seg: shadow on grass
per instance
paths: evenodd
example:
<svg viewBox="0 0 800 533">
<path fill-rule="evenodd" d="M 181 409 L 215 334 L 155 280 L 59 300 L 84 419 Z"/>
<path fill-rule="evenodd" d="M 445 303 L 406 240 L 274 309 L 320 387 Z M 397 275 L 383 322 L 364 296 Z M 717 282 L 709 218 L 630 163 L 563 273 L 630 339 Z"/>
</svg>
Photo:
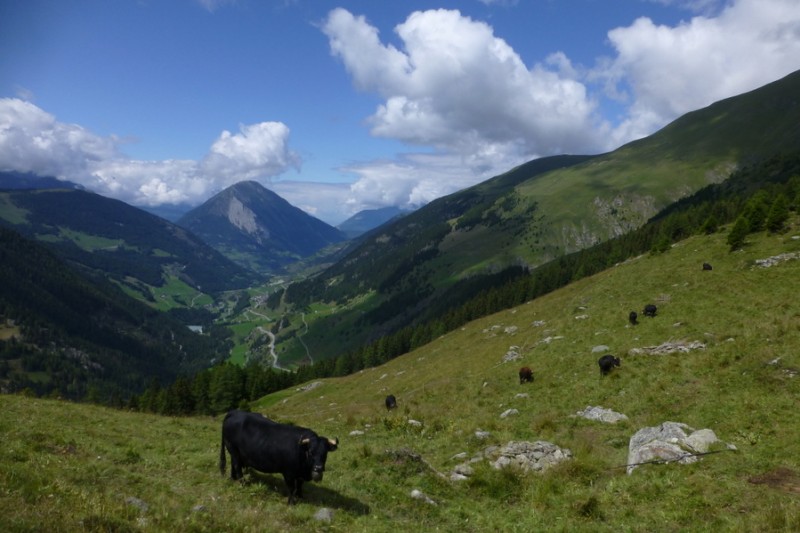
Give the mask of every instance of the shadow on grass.
<svg viewBox="0 0 800 533">
<path fill-rule="evenodd" d="M 358 500 L 344 495 L 323 485 L 306 481 L 303 485 L 303 497 L 298 499 L 298 503 L 306 503 L 317 506 L 334 508 L 359 515 L 366 515 L 370 513 L 370 507 Z M 270 492 L 274 492 L 284 499 L 288 499 L 288 489 L 281 475 L 266 474 L 252 470 L 244 478 L 244 484 L 256 483 L 269 488 Z"/>
</svg>

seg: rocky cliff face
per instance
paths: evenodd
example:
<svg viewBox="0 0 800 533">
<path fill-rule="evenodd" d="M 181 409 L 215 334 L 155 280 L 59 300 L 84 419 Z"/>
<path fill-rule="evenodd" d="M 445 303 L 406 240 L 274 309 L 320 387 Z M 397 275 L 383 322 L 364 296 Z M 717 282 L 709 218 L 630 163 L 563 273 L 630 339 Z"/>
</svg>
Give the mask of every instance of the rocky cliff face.
<svg viewBox="0 0 800 533">
<path fill-rule="evenodd" d="M 342 232 L 295 207 L 273 192 L 252 181 L 238 183 L 221 192 L 179 219 L 178 224 L 188 229 L 235 262 L 261 273 L 276 273 L 289 264 L 314 254 L 323 248 L 347 239 Z"/>
</svg>

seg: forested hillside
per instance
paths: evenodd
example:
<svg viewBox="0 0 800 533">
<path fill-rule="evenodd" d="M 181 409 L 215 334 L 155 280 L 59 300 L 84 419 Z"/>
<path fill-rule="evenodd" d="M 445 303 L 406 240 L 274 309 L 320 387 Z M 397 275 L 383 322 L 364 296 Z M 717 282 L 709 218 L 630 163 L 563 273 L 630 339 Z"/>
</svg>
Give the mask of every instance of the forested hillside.
<svg viewBox="0 0 800 533">
<path fill-rule="evenodd" d="M 211 328 L 202 336 L 192 332 L 182 323 L 126 295 L 113 285 L 100 279 L 86 279 L 42 245 L 0 226 L 0 377 L 0 387 L 5 392 L 17 392 L 27 389 L 39 395 L 51 395 L 74 399 L 86 399 L 118 405 L 134 394 L 140 393 L 148 383 L 172 383 L 180 374 L 196 372 L 227 356 L 224 328 Z"/>
<path fill-rule="evenodd" d="M 780 235 L 786 231 L 789 218 L 800 213 L 800 153 L 792 156 L 778 157 L 744 168 L 723 183 L 708 186 L 660 213 L 644 226 L 625 235 L 558 259 L 533 270 L 515 269 L 471 285 L 460 285 L 428 315 L 428 319 L 333 358 L 302 366 L 293 374 L 254 365 L 243 368 L 229 364 L 217 366 L 199 374 L 192 380 L 176 383 L 169 387 L 150 389 L 138 404 L 145 410 L 167 414 L 220 412 L 257 399 L 262 395 L 314 379 L 347 375 L 378 365 L 423 346 L 475 319 L 534 300 L 577 281 L 644 254 L 658 255 L 668 252 L 671 246 L 691 236 L 723 235 L 731 255 L 746 246 L 755 234 Z"/>
<path fill-rule="evenodd" d="M 143 298 L 155 299 L 151 287 L 162 287 L 170 277 L 208 293 L 247 287 L 259 281 L 259 276 L 233 263 L 186 230 L 165 220 L 116 200 L 80 190 L 52 190 L 12 190 L 0 192 L 0 223 L 47 245 L 63 258 L 89 273 L 111 278 Z"/>
<path fill-rule="evenodd" d="M 595 156 L 562 156 L 535 160 L 480 184 L 439 199 L 369 236 L 326 272 L 288 288 L 271 303 L 293 303 L 297 312 L 319 301 L 337 308 L 337 312 L 314 321 L 300 344 L 293 332 L 281 340 L 288 361 L 298 364 L 310 351 L 320 360 L 410 326 L 416 326 L 457 305 L 478 286 L 494 283 L 492 278 L 512 276 L 521 269 L 535 269 L 568 254 L 623 236 L 637 229 L 668 206 L 709 185 L 724 182 L 735 172 L 776 158 L 791 157 L 800 150 L 800 106 L 796 106 L 800 85 L 800 71 L 787 77 L 746 94 L 730 98 L 685 115 L 649 137 L 628 144 L 612 152 Z"/>
</svg>

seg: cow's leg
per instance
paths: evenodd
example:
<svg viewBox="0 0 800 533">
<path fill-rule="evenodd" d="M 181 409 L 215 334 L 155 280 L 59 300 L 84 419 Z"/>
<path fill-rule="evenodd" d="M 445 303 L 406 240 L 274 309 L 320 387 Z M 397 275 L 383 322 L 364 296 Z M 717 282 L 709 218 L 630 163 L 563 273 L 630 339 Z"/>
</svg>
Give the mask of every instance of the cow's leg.
<svg viewBox="0 0 800 533">
<path fill-rule="evenodd" d="M 302 490 L 302 486 L 305 481 L 301 478 L 297 477 L 293 479 L 288 478 L 285 474 L 284 476 L 285 481 L 289 490 L 289 498 L 288 503 L 291 505 L 296 503 L 298 498 L 303 498 Z"/>
<path fill-rule="evenodd" d="M 243 477 L 241 460 L 238 453 L 232 451 L 231 456 L 231 479 L 235 480 L 239 480 Z"/>
<path fill-rule="evenodd" d="M 302 481 L 296 478 L 292 478 L 288 475 L 284 473 L 284 478 L 288 491 L 288 504 L 292 505 L 296 503 L 297 483 Z"/>
</svg>

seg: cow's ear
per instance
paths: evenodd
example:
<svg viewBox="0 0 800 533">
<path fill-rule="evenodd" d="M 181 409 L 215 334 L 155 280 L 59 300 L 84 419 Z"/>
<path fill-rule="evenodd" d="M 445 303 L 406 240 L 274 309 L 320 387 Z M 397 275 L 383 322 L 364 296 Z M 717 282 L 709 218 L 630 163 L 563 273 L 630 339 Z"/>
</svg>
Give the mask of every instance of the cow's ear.
<svg viewBox="0 0 800 533">
<path fill-rule="evenodd" d="M 308 437 L 301 437 L 301 438 L 298 443 L 301 448 L 308 448 L 310 444 L 310 438 Z"/>
<path fill-rule="evenodd" d="M 339 441 L 338 437 L 333 439 L 327 439 L 328 449 L 328 451 L 333 451 L 337 449 L 338 447 Z"/>
</svg>

